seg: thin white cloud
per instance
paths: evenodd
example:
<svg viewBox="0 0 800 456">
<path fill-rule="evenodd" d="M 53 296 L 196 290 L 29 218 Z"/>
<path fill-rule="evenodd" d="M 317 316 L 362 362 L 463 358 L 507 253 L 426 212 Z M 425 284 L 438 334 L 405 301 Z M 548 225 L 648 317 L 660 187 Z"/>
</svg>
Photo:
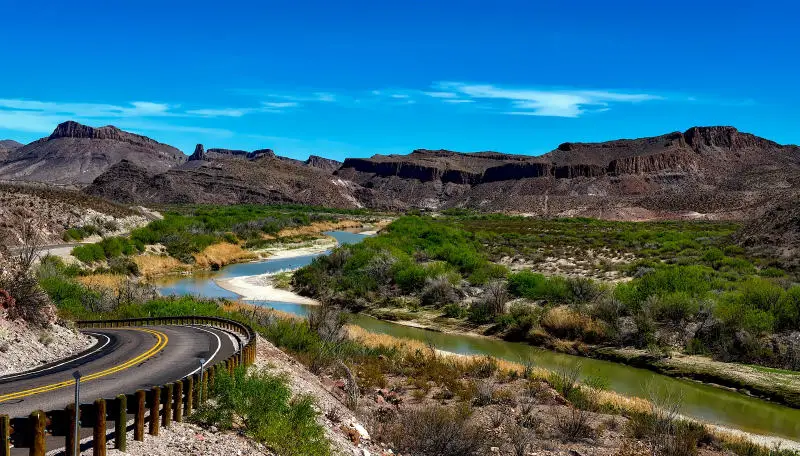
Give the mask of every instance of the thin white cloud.
<svg viewBox="0 0 800 456">
<path fill-rule="evenodd" d="M 215 109 L 203 109 L 189 110 L 185 112 L 188 114 L 194 115 L 202 117 L 241 117 L 253 111 L 252 109 L 240 108 L 223 108 Z"/>
<path fill-rule="evenodd" d="M 435 92 L 422 92 L 426 95 L 430 97 L 437 98 L 456 98 L 459 96 L 455 93 L 451 92 L 433 91 Z"/>
<path fill-rule="evenodd" d="M 291 101 L 288 101 L 284 102 L 262 102 L 262 105 L 267 107 L 274 108 L 282 108 L 295 107 L 300 106 L 298 102 Z"/>
<path fill-rule="evenodd" d="M 574 118 L 591 111 L 607 110 L 611 104 L 626 103 L 635 103 L 658 100 L 662 100 L 663 96 L 643 93 L 632 93 L 610 90 L 554 89 L 526 89 L 506 88 L 488 84 L 471 84 L 456 82 L 441 82 L 436 84 L 437 88 L 449 91 L 474 101 L 481 100 L 489 102 L 498 102 L 505 103 L 505 113 L 515 115 L 566 117 Z"/>
<path fill-rule="evenodd" d="M 133 102 L 128 105 L 117 105 L 97 103 L 52 102 L 23 99 L 0 99 L 0 108 L 30 112 L 36 112 L 58 114 L 69 114 L 87 117 L 131 117 L 150 116 L 154 117 L 176 115 L 170 111 L 171 106 L 166 104 L 140 101 Z"/>
<path fill-rule="evenodd" d="M 475 101 L 476 100 L 468 99 L 446 99 L 442 102 L 454 104 L 469 103 L 474 103 Z"/>
<path fill-rule="evenodd" d="M 390 96 L 391 98 L 400 99 L 408 99 L 409 97 L 409 95 L 405 94 L 391 94 Z"/>
</svg>

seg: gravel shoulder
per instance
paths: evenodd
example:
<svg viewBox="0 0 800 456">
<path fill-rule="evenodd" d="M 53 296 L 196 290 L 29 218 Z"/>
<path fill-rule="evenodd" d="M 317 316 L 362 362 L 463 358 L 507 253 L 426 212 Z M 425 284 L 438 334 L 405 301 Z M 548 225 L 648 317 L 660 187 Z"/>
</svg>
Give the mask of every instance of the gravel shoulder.
<svg viewBox="0 0 800 456">
<path fill-rule="evenodd" d="M 0 315 L 0 376 L 8 375 L 23 372 L 57 360 L 71 356 L 89 348 L 94 344 L 95 339 L 85 335 L 74 329 L 54 323 L 48 328 L 42 328 L 34 327 L 22 321 L 7 321 L 4 315 Z"/>
</svg>

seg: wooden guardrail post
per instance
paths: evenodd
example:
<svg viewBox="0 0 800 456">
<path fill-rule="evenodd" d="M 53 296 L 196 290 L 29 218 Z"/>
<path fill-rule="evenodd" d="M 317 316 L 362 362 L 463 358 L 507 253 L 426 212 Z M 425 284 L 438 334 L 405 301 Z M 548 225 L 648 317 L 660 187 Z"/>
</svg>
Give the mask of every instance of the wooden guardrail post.
<svg viewBox="0 0 800 456">
<path fill-rule="evenodd" d="M 201 389 L 202 395 L 200 399 L 205 403 L 208 399 L 208 389 L 209 371 L 207 370 L 203 372 L 202 373 L 202 385 Z"/>
<path fill-rule="evenodd" d="M 175 395 L 175 406 L 174 417 L 175 421 L 180 422 L 183 420 L 183 387 L 184 381 L 180 380 L 176 382 Z"/>
<path fill-rule="evenodd" d="M 2 415 L 0 418 L 0 456 L 10 456 L 10 438 L 11 432 L 10 423 L 10 419 L 8 415 Z"/>
<path fill-rule="evenodd" d="M 139 441 L 144 441 L 144 429 L 145 407 L 145 390 L 136 390 L 135 397 L 136 402 L 135 407 L 134 430 L 134 440 Z"/>
<path fill-rule="evenodd" d="M 172 419 L 174 387 L 172 383 L 168 383 L 164 388 L 162 393 L 164 398 L 163 404 L 162 427 L 170 427 Z"/>
<path fill-rule="evenodd" d="M 65 414 L 68 418 L 68 428 L 65 433 L 65 452 L 66 456 L 79 456 L 74 454 L 75 446 L 75 403 L 69 404 L 65 407 Z"/>
<path fill-rule="evenodd" d="M 95 399 L 94 404 L 95 420 L 93 430 L 93 456 L 106 456 L 106 403 L 104 399 Z"/>
<path fill-rule="evenodd" d="M 186 389 L 185 408 L 185 416 L 187 417 L 192 414 L 193 400 L 193 391 L 194 387 L 193 382 L 193 376 L 188 376 L 187 379 Z"/>
<path fill-rule="evenodd" d="M 32 412 L 29 418 L 30 431 L 30 447 L 29 456 L 44 456 L 46 452 L 45 434 L 46 422 L 46 414 L 40 410 Z"/>
<path fill-rule="evenodd" d="M 201 405 L 200 401 L 202 393 L 202 374 L 198 373 L 193 375 L 194 379 L 195 392 L 194 396 L 194 400 L 193 404 L 195 409 L 199 409 Z"/>
<path fill-rule="evenodd" d="M 127 445 L 127 397 L 125 394 L 121 394 L 116 397 L 118 407 L 119 407 L 117 416 L 115 418 L 115 448 L 121 451 L 126 451 Z"/>
<path fill-rule="evenodd" d="M 159 436 L 160 416 L 159 409 L 160 405 L 161 388 L 156 386 L 152 388 L 151 396 L 152 396 L 150 407 L 149 426 L 149 434 L 155 436 Z"/>
</svg>

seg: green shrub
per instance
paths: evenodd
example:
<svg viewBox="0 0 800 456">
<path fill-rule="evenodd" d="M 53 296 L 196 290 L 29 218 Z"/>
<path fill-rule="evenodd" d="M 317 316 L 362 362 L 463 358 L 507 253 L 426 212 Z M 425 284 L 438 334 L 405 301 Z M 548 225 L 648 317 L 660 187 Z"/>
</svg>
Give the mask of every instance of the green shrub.
<svg viewBox="0 0 800 456">
<path fill-rule="evenodd" d="M 324 428 L 318 424 L 316 420 L 318 413 L 314 407 L 313 400 L 309 395 L 293 398 L 286 379 L 261 372 L 252 372 L 248 374 L 244 367 L 238 367 L 231 376 L 224 369 L 217 375 L 209 394 L 209 401 L 192 416 L 192 420 L 209 426 L 213 425 L 223 430 L 230 430 L 236 427 L 242 429 L 245 434 L 272 449 L 279 455 L 292 456 L 326 456 L 331 454 L 330 446 L 325 436 Z"/>
<path fill-rule="evenodd" d="M 570 284 L 565 278 L 556 276 L 548 278 L 541 274 L 525 270 L 508 275 L 508 288 L 510 293 L 515 296 L 524 297 L 530 299 L 544 299 L 553 302 L 568 302 L 572 296 L 572 292 Z"/>
</svg>

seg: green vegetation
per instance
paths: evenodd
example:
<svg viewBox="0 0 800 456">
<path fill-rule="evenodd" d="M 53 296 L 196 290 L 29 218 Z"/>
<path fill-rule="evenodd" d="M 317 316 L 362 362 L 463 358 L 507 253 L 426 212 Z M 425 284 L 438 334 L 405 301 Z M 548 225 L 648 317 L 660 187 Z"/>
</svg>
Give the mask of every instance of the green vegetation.
<svg viewBox="0 0 800 456">
<path fill-rule="evenodd" d="M 323 427 L 316 422 L 318 412 L 314 409 L 313 400 L 310 396 L 302 396 L 293 398 L 286 379 L 257 371 L 248 373 L 247 368 L 239 367 L 231 375 L 223 369 L 216 378 L 210 392 L 209 401 L 190 417 L 193 421 L 224 430 L 238 429 L 251 438 L 266 445 L 282 456 L 326 456 L 331 454 L 330 445 L 326 439 Z"/>
<path fill-rule="evenodd" d="M 163 219 L 154 221 L 142 228 L 134 230 L 126 237 L 107 238 L 100 242 L 75 247 L 71 253 L 84 263 L 90 264 L 124 255 L 130 255 L 143 250 L 145 245 L 164 244 L 169 255 L 186 263 L 194 262 L 192 255 L 211 245 L 226 242 L 244 245 L 249 248 L 259 248 L 274 242 L 273 236 L 283 229 L 309 225 L 314 222 L 335 221 L 345 214 L 361 214 L 365 211 L 326 209 L 292 205 L 278 206 L 240 205 L 236 206 L 206 206 L 172 207 L 165 210 Z M 78 229 L 68 231 L 70 238 L 81 239 L 85 233 Z"/>
<path fill-rule="evenodd" d="M 800 327 L 800 287 L 783 271 L 749 256 L 729 239 L 737 226 L 726 223 L 698 222 L 662 222 L 632 223 L 577 219 L 542 220 L 498 215 L 475 216 L 461 214 L 437 218 L 409 216 L 396 220 L 377 236 L 353 246 L 344 246 L 295 273 L 292 284 L 297 291 L 355 310 L 367 309 L 386 318 L 405 318 L 421 309 L 474 325 L 492 325 L 488 332 L 512 340 L 525 340 L 538 345 L 565 348 L 561 341 L 645 348 L 659 354 L 672 350 L 708 354 L 719 360 L 745 362 L 780 368 L 800 369 L 800 344 L 783 335 Z M 546 270 L 545 257 L 564 255 L 596 259 L 599 251 L 627 260 L 609 264 L 596 260 L 591 267 L 603 270 L 614 269 L 630 280 L 615 284 L 576 275 L 548 275 L 535 271 L 540 267 Z M 525 261 L 528 268 L 514 273 L 493 261 L 505 257 Z"/>
</svg>

